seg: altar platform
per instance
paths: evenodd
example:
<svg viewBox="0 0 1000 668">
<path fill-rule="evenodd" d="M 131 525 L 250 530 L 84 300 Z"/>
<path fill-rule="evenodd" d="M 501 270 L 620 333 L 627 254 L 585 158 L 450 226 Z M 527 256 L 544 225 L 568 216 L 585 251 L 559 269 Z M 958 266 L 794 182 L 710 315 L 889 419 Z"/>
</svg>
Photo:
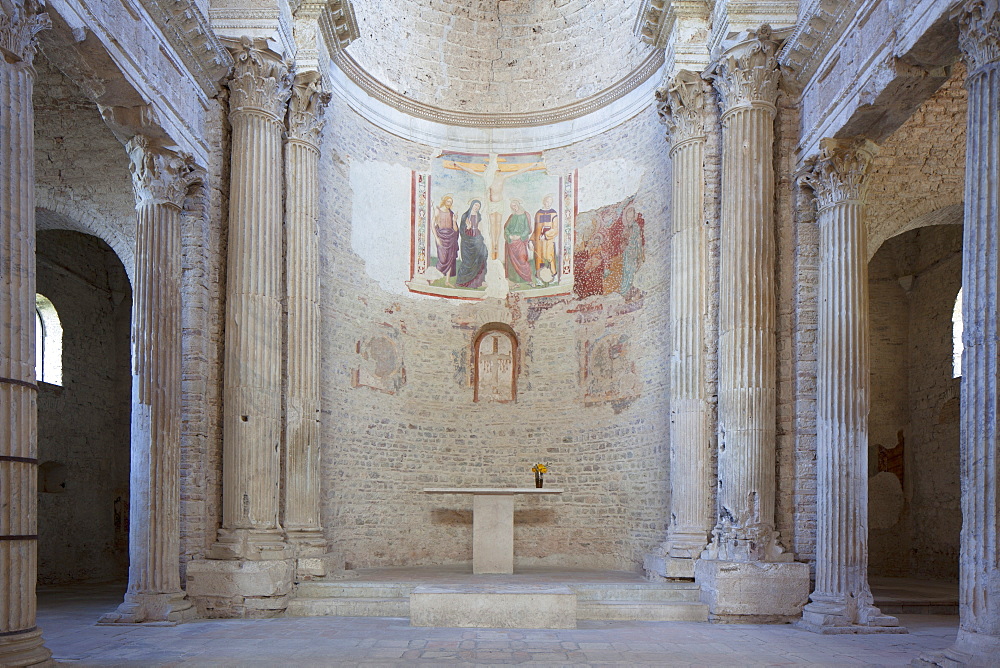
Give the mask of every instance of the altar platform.
<svg viewBox="0 0 1000 668">
<path fill-rule="evenodd" d="M 471 563 L 466 565 L 365 569 L 342 572 L 342 579 L 328 579 L 299 583 L 287 608 L 286 616 L 366 616 L 411 618 L 413 600 L 416 593 L 418 625 L 439 618 L 425 612 L 433 596 L 438 596 L 437 602 L 459 607 L 454 614 L 464 622 L 450 625 L 475 627 L 492 626 L 470 612 L 457 596 L 464 593 L 471 597 L 484 596 L 498 606 L 518 606 L 511 597 L 521 596 L 536 607 L 559 606 L 552 616 L 554 628 L 573 628 L 566 619 L 571 606 L 574 620 L 663 621 L 708 621 L 707 605 L 701 603 L 699 588 L 694 582 L 651 582 L 633 572 L 542 568 L 518 568 L 514 574 L 473 574 Z M 515 628 L 504 623 L 504 612 L 499 610 L 497 628 Z M 541 622 L 531 628 L 550 628 Z M 441 596 L 453 596 L 447 602 Z"/>
</svg>

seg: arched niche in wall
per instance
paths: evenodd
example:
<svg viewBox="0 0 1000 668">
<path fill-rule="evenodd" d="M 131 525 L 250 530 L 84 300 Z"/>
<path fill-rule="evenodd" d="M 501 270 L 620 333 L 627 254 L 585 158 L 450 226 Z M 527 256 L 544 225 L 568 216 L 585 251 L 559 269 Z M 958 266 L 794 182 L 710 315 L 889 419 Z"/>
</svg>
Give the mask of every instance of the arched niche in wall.
<svg viewBox="0 0 1000 668">
<path fill-rule="evenodd" d="M 496 322 L 484 324 L 478 331 L 473 342 L 473 370 L 474 402 L 514 403 L 517 394 L 518 358 L 518 338 L 513 329 L 507 324 Z"/>
</svg>

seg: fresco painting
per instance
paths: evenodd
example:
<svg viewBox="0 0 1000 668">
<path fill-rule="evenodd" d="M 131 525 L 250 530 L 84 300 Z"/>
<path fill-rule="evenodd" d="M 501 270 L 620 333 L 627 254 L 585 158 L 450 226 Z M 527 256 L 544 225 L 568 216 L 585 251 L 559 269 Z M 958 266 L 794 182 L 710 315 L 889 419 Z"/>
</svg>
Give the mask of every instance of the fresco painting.
<svg viewBox="0 0 1000 668">
<path fill-rule="evenodd" d="M 525 292 L 525 296 L 570 294 L 573 282 L 573 244 L 576 201 L 575 174 L 554 177 L 547 172 L 542 153 L 500 154 L 469 154 L 447 151 L 433 160 L 430 174 L 412 174 L 412 258 L 410 291 L 446 297 L 480 299 L 484 297 L 502 298 L 513 291 Z"/>
<path fill-rule="evenodd" d="M 634 298 L 638 292 L 634 285 L 635 276 L 644 261 L 645 233 L 645 220 L 634 206 L 634 196 L 621 202 L 579 214 L 577 218 L 578 239 L 575 251 L 574 293 L 581 298 L 598 295 L 620 294 L 628 299 Z"/>
<path fill-rule="evenodd" d="M 366 387 L 390 394 L 395 394 L 406 384 L 406 371 L 403 362 L 403 353 L 400 332 L 395 327 L 385 324 L 379 329 L 356 343 L 356 352 L 359 356 L 358 367 L 352 370 L 352 383 L 354 387 Z"/>
</svg>

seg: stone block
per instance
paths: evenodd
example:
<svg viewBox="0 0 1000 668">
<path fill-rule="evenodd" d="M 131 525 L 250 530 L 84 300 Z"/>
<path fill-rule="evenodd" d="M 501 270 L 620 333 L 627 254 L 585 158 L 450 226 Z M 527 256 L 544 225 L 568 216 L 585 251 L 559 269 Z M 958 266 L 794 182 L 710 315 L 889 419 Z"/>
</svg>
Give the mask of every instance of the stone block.
<svg viewBox="0 0 1000 668">
<path fill-rule="evenodd" d="M 777 563 L 759 562 L 733 562 L 701 559 L 696 562 L 695 577 L 701 588 L 701 600 L 709 606 L 709 621 L 728 623 L 784 623 L 800 617 L 802 608 L 808 600 L 810 587 L 809 568 L 807 564 L 794 562 Z"/>
<path fill-rule="evenodd" d="M 227 561 L 197 560 L 189 563 L 187 567 L 187 592 L 190 598 L 205 597 L 223 598 L 242 597 L 277 597 L 289 595 L 293 586 L 294 564 L 293 560 L 265 561 Z"/>
<path fill-rule="evenodd" d="M 649 578 L 655 580 L 661 579 L 674 580 L 690 580 L 695 578 L 695 564 L 697 560 L 686 558 L 679 558 L 655 554 L 647 554 L 644 559 L 643 568 Z"/>
<path fill-rule="evenodd" d="M 577 616 L 577 597 L 568 587 L 536 585 L 464 585 L 448 586 L 426 585 L 417 587 L 410 595 L 410 621 L 412 626 L 433 627 L 526 628 L 576 628 Z"/>
</svg>

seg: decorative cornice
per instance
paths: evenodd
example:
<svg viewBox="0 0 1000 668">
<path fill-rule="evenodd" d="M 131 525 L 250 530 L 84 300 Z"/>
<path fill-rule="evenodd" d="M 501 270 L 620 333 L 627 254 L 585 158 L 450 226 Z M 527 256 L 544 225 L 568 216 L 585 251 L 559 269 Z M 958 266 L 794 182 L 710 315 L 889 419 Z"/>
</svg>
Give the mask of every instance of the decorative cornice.
<svg viewBox="0 0 1000 668">
<path fill-rule="evenodd" d="M 706 108 L 709 99 L 707 82 L 698 74 L 687 70 L 680 70 L 668 86 L 658 89 L 656 93 L 658 111 L 662 122 L 667 126 L 670 140 L 674 147 L 685 141 L 705 135 Z"/>
<path fill-rule="evenodd" d="M 770 25 L 764 24 L 758 30 L 741 33 L 738 38 L 738 42 L 723 53 L 713 69 L 712 79 L 720 95 L 721 109 L 726 112 L 740 106 L 750 106 L 754 103 L 765 103 L 772 106 L 776 103 L 781 72 L 778 68 L 776 55 L 780 44 L 773 37 Z"/>
<path fill-rule="evenodd" d="M 665 48 L 669 40 L 670 34 L 679 18 L 687 16 L 707 16 L 708 1 L 704 0 L 643 0 L 640 6 L 634 26 L 634 34 L 644 42 L 658 48 Z"/>
<path fill-rule="evenodd" d="M 333 61 L 352 82 L 373 98 L 409 116 L 450 126 L 485 128 L 510 128 L 548 125 L 578 118 L 599 110 L 624 96 L 645 82 L 663 66 L 664 52 L 658 49 L 653 51 L 639 67 L 622 80 L 601 92 L 575 103 L 543 111 L 518 113 L 470 113 L 447 110 L 414 101 L 390 89 L 375 79 L 364 70 L 344 51 L 332 55 Z"/>
<path fill-rule="evenodd" d="M 131 162 L 129 166 L 132 177 L 137 208 L 147 204 L 167 204 L 182 209 L 188 188 L 193 184 L 202 180 L 203 175 L 190 154 L 176 152 L 156 145 L 144 135 L 136 135 L 125 145 Z"/>
<path fill-rule="evenodd" d="M 51 21 L 48 14 L 42 12 L 39 3 L 34 0 L 29 0 L 19 3 L 15 0 L 12 13 L 0 13 L 0 55 L 9 62 L 14 63 L 23 62 L 31 66 L 36 51 L 35 38 L 37 34 L 43 30 L 51 28 Z"/>
<path fill-rule="evenodd" d="M 360 33 L 353 6 L 349 0 L 329 0 L 325 3 L 325 9 L 319 14 L 319 25 L 330 52 L 332 53 L 346 49 L 348 45 L 359 37 Z"/>
<path fill-rule="evenodd" d="M 820 155 L 809 164 L 810 170 L 800 177 L 800 182 L 813 189 L 817 202 L 817 208 L 821 211 L 834 205 L 850 201 L 863 203 L 868 183 L 867 174 L 879 148 L 876 144 L 862 137 L 845 139 L 826 138 L 820 141 Z"/>
<path fill-rule="evenodd" d="M 209 97 L 214 97 L 220 90 L 222 81 L 228 73 L 233 63 L 231 57 L 215 34 L 206 18 L 193 0 L 141 0 L 143 6 L 179 56 L 203 92 Z"/>
<path fill-rule="evenodd" d="M 965 0 L 956 11 L 960 27 L 959 46 L 965 58 L 970 76 L 983 67 L 1000 61 L 1000 0 Z"/>
<path fill-rule="evenodd" d="M 809 0 L 802 3 L 797 24 L 779 54 L 779 62 L 791 70 L 795 79 L 801 82 L 809 80 L 824 60 L 828 52 L 843 34 L 854 18 L 857 8 L 855 3 L 848 0 Z"/>
<path fill-rule="evenodd" d="M 291 89 L 290 64 L 278 54 L 268 48 L 266 39 L 262 38 L 252 39 L 245 36 L 238 39 L 223 38 L 223 42 L 230 50 L 235 62 L 233 76 L 227 84 L 230 91 L 230 113 L 234 114 L 246 110 L 256 110 L 269 114 L 276 120 L 282 120 L 285 115 L 285 104 Z"/>
<path fill-rule="evenodd" d="M 325 109 L 331 98 L 331 93 L 323 90 L 321 73 L 317 71 L 305 71 L 295 75 L 292 87 L 288 116 L 288 139 L 302 141 L 315 147 L 319 146 L 321 133 L 324 123 Z"/>
</svg>

